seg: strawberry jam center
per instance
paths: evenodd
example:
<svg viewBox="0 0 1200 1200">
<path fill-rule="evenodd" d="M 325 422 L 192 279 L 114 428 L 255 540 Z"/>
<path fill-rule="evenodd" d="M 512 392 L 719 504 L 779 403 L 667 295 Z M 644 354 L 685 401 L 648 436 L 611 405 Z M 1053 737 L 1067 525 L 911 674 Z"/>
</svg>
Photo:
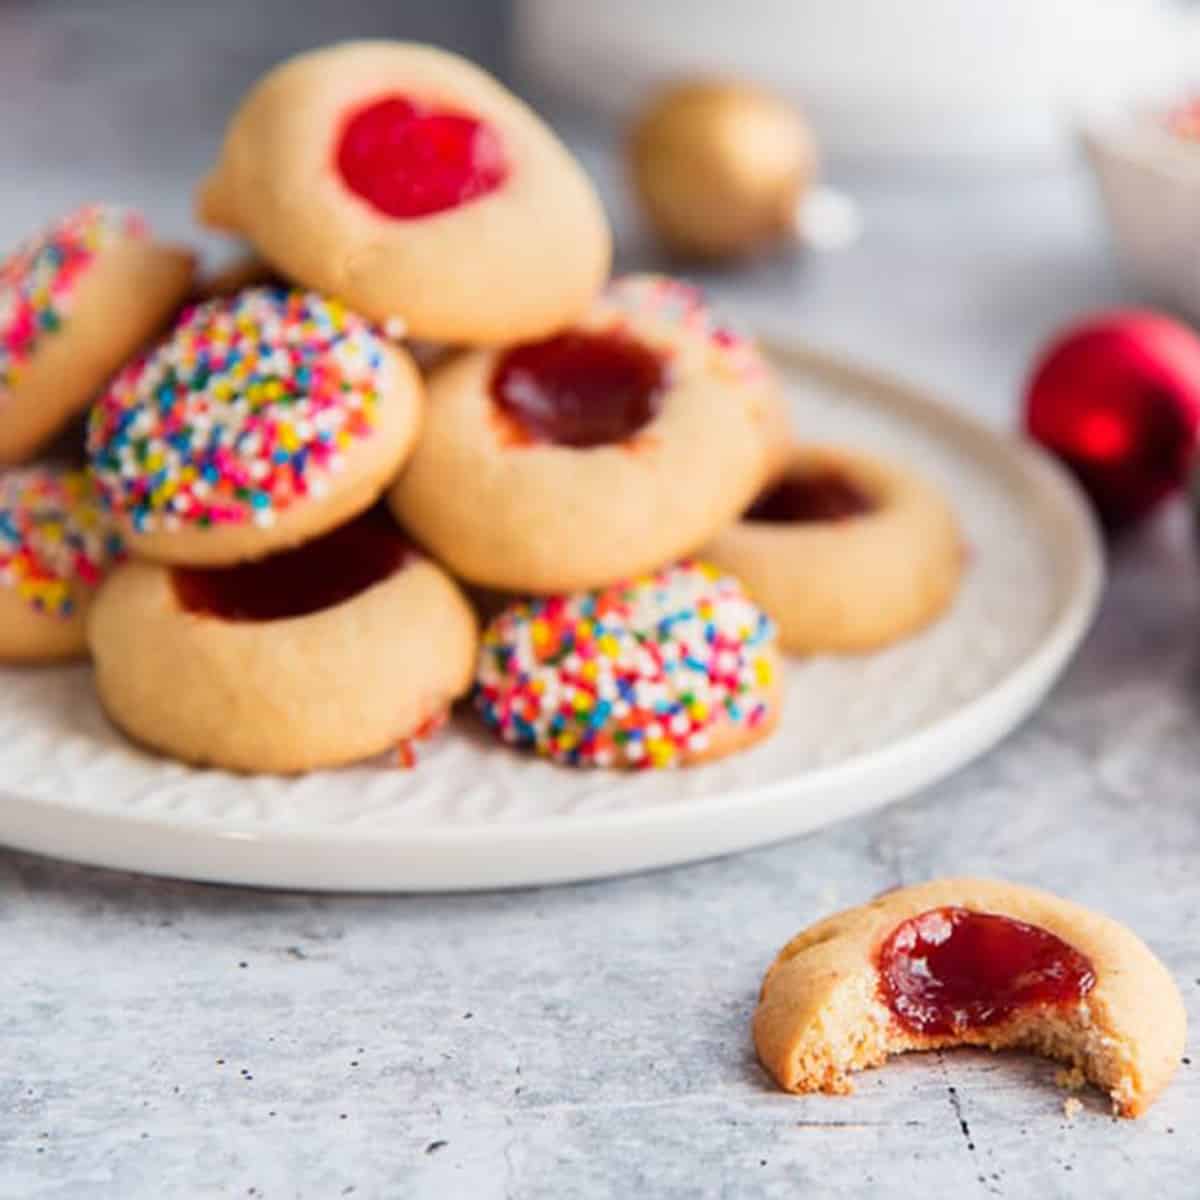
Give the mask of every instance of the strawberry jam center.
<svg viewBox="0 0 1200 1200">
<path fill-rule="evenodd" d="M 263 622 L 303 616 L 339 605 L 398 571 L 413 554 L 410 544 L 382 507 L 377 506 L 343 526 L 299 547 L 250 563 L 216 569 L 176 568 L 171 572 L 174 591 L 183 609 L 194 614 L 238 622 Z"/>
<path fill-rule="evenodd" d="M 663 356 L 633 337 L 618 331 L 593 332 L 573 331 L 511 349 L 501 357 L 491 378 L 493 402 L 529 441 L 583 448 L 623 442 L 650 423 L 661 410 L 667 382 L 667 365 Z"/>
<path fill-rule="evenodd" d="M 882 997 L 903 1026 L 914 1033 L 926 1035 L 953 1035 L 998 1024 L 1020 1009 L 1068 1005 L 1082 999 L 1095 985 L 1095 973 L 1089 960 L 1058 937 L 1044 929 L 997 914 L 975 912 L 957 907 L 944 907 L 925 912 L 900 924 L 883 944 L 877 957 Z"/>
<path fill-rule="evenodd" d="M 509 172 L 500 136 L 493 127 L 468 114 L 438 109 L 397 94 L 380 98 L 351 113 L 343 126 L 336 150 L 336 168 L 347 187 L 385 216 L 400 219 L 421 218 L 449 210 L 479 198 L 501 187 Z"/>
<path fill-rule="evenodd" d="M 831 469 L 824 469 L 814 472 L 789 476 L 777 482 L 758 497 L 744 515 L 744 520 L 765 523 L 809 523 L 839 521 L 869 513 L 877 507 L 873 498 L 842 473 Z"/>
</svg>

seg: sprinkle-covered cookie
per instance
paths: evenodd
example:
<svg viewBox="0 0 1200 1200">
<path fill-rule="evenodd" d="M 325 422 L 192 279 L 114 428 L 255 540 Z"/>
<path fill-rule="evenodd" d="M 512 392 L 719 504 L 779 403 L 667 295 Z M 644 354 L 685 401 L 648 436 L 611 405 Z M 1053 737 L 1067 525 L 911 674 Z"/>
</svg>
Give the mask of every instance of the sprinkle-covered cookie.
<svg viewBox="0 0 1200 1200">
<path fill-rule="evenodd" d="M 703 564 L 688 562 L 597 591 L 542 598 L 512 605 L 493 620 L 484 633 L 477 671 L 475 701 L 484 721 L 506 741 L 567 764 L 580 766 L 667 767 L 714 756 L 755 740 L 772 728 L 780 688 L 773 626 L 733 578 Z"/>
<path fill-rule="evenodd" d="M 28 240 L 0 264 L 0 400 L 14 386 L 42 338 L 60 331 L 70 316 L 80 281 L 100 251 L 120 240 L 147 237 L 147 227 L 141 215 L 129 209 L 113 205 L 93 204 L 77 209 L 40 234 Z"/>
<path fill-rule="evenodd" d="M 190 289 L 195 264 L 191 251 L 152 240 L 144 219 L 132 209 L 93 203 L 75 211 L 32 238 L 0 263 L 0 465 L 19 465 L 33 460 L 79 415 L 116 372 L 165 328 Z"/>
<path fill-rule="evenodd" d="M 32 467 L 0 475 L 0 584 L 12 590 L 41 614 L 65 619 L 77 615 L 83 600 L 101 583 L 110 566 L 122 556 L 121 540 L 110 525 L 99 502 L 92 479 L 87 472 Z"/>
<path fill-rule="evenodd" d="M 377 493 L 359 485 L 360 462 L 350 469 L 350 457 L 367 442 L 380 443 L 368 473 L 382 487 L 410 446 L 419 413 L 420 383 L 412 364 L 364 319 L 315 293 L 259 287 L 188 309 L 166 342 L 122 372 L 92 409 L 88 434 L 89 454 L 106 500 L 136 536 L 240 528 L 267 532 L 287 513 L 333 501 L 339 488 L 363 491 L 353 509 L 365 508 Z"/>
</svg>

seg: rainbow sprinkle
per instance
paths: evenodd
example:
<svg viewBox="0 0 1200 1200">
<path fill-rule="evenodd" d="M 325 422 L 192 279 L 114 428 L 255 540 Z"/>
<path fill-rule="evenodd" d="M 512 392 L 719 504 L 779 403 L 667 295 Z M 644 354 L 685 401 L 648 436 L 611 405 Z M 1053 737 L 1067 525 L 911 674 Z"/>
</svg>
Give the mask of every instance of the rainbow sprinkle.
<svg viewBox="0 0 1200 1200">
<path fill-rule="evenodd" d="M 597 312 L 601 321 L 616 322 L 621 325 L 647 324 L 677 352 L 690 344 L 703 346 L 707 352 L 707 366 L 747 384 L 762 382 L 769 377 L 769 369 L 755 342 L 716 320 L 700 288 L 666 276 L 651 274 L 636 274 L 619 278 L 611 283 L 598 301 Z"/>
<path fill-rule="evenodd" d="M 87 447 L 106 502 L 142 532 L 234 524 L 272 525 L 278 512 L 303 499 L 324 494 L 327 476 L 343 468 L 345 454 L 356 441 L 370 435 L 376 423 L 384 342 L 367 322 L 331 299 L 282 288 L 255 288 L 187 309 L 170 337 L 147 356 L 127 366 L 91 410 Z"/>
<path fill-rule="evenodd" d="M 685 562 L 650 575 L 592 592 L 535 599 L 513 605 L 496 617 L 484 632 L 476 675 L 475 703 L 485 722 L 508 742 L 570 765 L 669 767 L 709 746 L 711 727 L 720 717 L 751 729 L 766 719 L 774 668 L 771 652 L 775 630 L 771 622 L 749 599 L 738 581 L 704 564 Z"/>
<path fill-rule="evenodd" d="M 148 229 L 142 217 L 132 210 L 110 205 L 92 204 L 73 212 L 20 247 L 0 265 L 0 398 L 14 386 L 43 336 L 61 330 L 73 306 L 79 281 L 99 251 L 121 239 L 147 237 Z"/>
<path fill-rule="evenodd" d="M 78 610 L 78 586 L 97 588 L 109 568 L 123 556 L 121 540 L 108 524 L 89 472 L 48 468 L 29 468 L 0 475 L 0 584 L 17 589 L 18 594 L 40 612 L 66 619 Z"/>
<path fill-rule="evenodd" d="M 395 765 L 405 769 L 411 769 L 417 766 L 420 756 L 420 745 L 435 738 L 448 724 L 450 717 L 449 709 L 442 709 L 432 714 L 411 734 L 398 742 L 395 752 Z"/>
</svg>

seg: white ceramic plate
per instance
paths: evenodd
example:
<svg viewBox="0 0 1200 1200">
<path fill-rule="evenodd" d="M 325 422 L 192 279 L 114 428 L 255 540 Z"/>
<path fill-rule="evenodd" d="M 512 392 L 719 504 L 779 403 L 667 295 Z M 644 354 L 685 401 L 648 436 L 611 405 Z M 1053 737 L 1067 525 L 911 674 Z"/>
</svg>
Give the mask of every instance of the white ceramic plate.
<svg viewBox="0 0 1200 1200">
<path fill-rule="evenodd" d="M 810 439 L 836 440 L 893 454 L 934 479 L 951 496 L 967 533 L 971 560 L 954 610 L 924 634 L 866 658 L 798 660 L 791 665 L 785 713 L 775 736 L 749 752 L 703 768 L 631 774 L 570 770 L 515 754 L 493 742 L 464 713 L 410 772 L 376 763 L 289 780 L 196 770 L 138 751 L 109 725 L 95 700 L 87 667 L 0 671 L 0 843 L 72 860 L 154 874 L 238 884 L 326 890 L 452 890 L 588 879 L 719 855 L 793 836 L 883 805 L 940 779 L 995 744 L 1036 706 L 1076 648 L 1094 612 L 1104 577 L 1101 546 L 1083 499 L 1057 466 L 1031 446 L 999 436 L 908 387 L 810 352 L 776 352 L 793 394 L 798 428 Z"/>
</svg>

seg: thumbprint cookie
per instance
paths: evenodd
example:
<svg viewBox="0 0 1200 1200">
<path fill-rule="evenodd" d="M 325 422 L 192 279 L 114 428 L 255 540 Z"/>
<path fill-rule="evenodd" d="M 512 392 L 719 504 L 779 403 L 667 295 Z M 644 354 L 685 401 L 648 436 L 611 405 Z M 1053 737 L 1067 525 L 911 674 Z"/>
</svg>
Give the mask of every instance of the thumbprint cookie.
<svg viewBox="0 0 1200 1200">
<path fill-rule="evenodd" d="M 336 296 L 379 323 L 393 321 L 412 337 L 454 343 L 493 344 L 546 335 L 582 315 L 607 276 L 612 248 L 607 221 L 590 183 L 558 139 L 528 107 L 476 65 L 434 46 L 361 40 L 302 54 L 272 70 L 248 93 L 231 121 L 217 165 L 201 189 L 198 205 L 202 221 L 243 235 L 285 277 Z"/>
<path fill-rule="evenodd" d="M 428 418 L 413 456 L 389 495 L 401 522 L 457 574 L 477 585 L 521 593 L 553 593 L 594 588 L 651 570 L 692 553 L 742 512 L 766 481 L 779 429 L 779 401 L 774 378 L 755 346 L 714 321 L 696 289 L 662 277 L 638 276 L 619 281 L 598 301 L 585 323 L 543 341 L 461 354 L 428 375 Z"/>
<path fill-rule="evenodd" d="M 767 972 L 752 1027 L 759 1058 L 781 1087 L 791 1091 L 849 1092 L 851 1072 L 881 1064 L 892 1054 L 957 1046 L 1027 1049 L 1068 1063 L 1109 1096 L 1117 1113 L 1131 1117 L 1142 1115 L 1174 1075 L 1184 1048 L 1186 1017 L 1178 989 L 1164 965 L 1134 933 L 1116 921 L 1050 893 L 1011 883 L 972 879 L 946 879 L 895 890 L 812 925 L 785 946 Z"/>
<path fill-rule="evenodd" d="M 707 559 L 737 575 L 777 623 L 782 646 L 793 653 L 858 652 L 875 649 L 921 629 L 946 611 L 957 591 L 964 561 L 961 536 L 951 508 L 934 487 L 904 467 L 869 455 L 831 447 L 792 446 L 768 485 L 735 523 L 721 532 L 702 552 Z"/>
<path fill-rule="evenodd" d="M 450 577 L 414 549 L 380 505 L 322 537 L 252 563 L 220 568 L 179 567 L 138 560 L 118 568 L 100 591 L 90 615 L 88 634 L 95 661 L 97 689 L 107 712 L 134 740 L 184 761 L 250 772 L 292 773 L 351 762 L 401 745 L 438 721 L 470 684 L 477 642 L 474 613 Z"/>
</svg>

